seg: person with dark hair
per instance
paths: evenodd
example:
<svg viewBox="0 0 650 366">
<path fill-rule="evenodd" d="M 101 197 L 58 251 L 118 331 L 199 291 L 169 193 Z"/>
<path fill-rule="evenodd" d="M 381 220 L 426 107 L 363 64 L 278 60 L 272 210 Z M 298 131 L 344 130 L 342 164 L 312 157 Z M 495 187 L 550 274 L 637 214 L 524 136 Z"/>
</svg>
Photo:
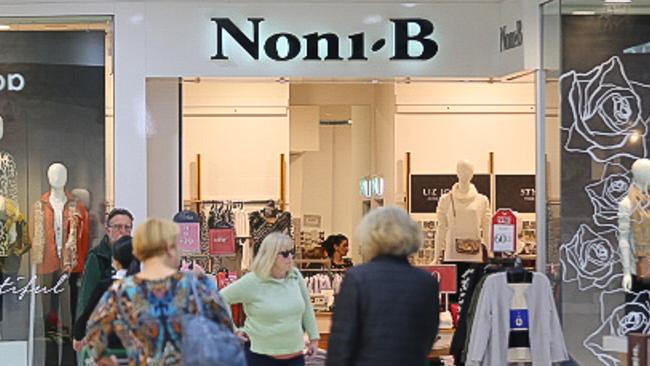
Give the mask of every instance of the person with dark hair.
<svg viewBox="0 0 650 366">
<path fill-rule="evenodd" d="M 115 270 L 115 274 L 110 278 L 101 280 L 97 285 L 90 297 L 88 302 L 76 322 L 74 328 L 74 335 L 73 347 L 78 353 L 83 346 L 83 339 L 86 333 L 86 325 L 91 314 L 103 295 L 115 280 L 122 279 L 127 276 L 127 271 L 135 259 L 133 252 L 132 237 L 127 235 L 122 237 L 115 242 L 112 247 L 112 266 Z M 114 334 L 109 337 L 109 348 L 114 349 L 123 349 L 122 344 Z"/>
<path fill-rule="evenodd" d="M 330 259 L 331 263 L 330 268 L 337 269 L 345 269 L 349 268 L 353 266 L 351 259 L 345 257 L 349 250 L 349 244 L 348 239 L 345 235 L 341 234 L 334 234 L 327 237 L 325 241 L 322 244 Z"/>
<path fill-rule="evenodd" d="M 115 208 L 108 214 L 106 222 L 106 234 L 99 244 L 88 252 L 81 280 L 81 285 L 79 291 L 77 306 L 77 319 L 86 307 L 93 291 L 100 281 L 110 279 L 112 275 L 111 257 L 113 244 L 118 241 L 121 237 L 130 235 L 132 229 L 134 216 L 128 210 L 120 208 Z"/>
</svg>

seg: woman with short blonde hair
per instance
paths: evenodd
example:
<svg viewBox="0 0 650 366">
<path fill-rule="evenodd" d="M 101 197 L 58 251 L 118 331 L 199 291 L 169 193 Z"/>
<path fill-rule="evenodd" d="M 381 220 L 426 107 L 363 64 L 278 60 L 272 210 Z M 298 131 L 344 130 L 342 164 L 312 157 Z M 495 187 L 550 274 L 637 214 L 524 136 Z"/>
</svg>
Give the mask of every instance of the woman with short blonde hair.
<svg viewBox="0 0 650 366">
<path fill-rule="evenodd" d="M 293 239 L 287 235 L 282 234 L 278 232 L 279 233 L 271 233 L 264 239 L 265 245 L 261 245 L 256 256 L 253 261 L 251 269 L 257 276 L 264 279 L 268 279 L 272 277 L 272 271 L 277 257 L 280 252 L 293 249 L 294 246 Z"/>
<path fill-rule="evenodd" d="M 371 366 L 428 365 L 428 357 L 438 330 L 439 314 L 438 281 L 428 273 L 409 264 L 407 257 L 421 247 L 423 239 L 419 226 L 404 209 L 396 207 L 384 207 L 372 211 L 363 218 L 357 229 L 363 254 L 370 262 L 348 269 L 336 299 L 330 335 L 327 362 L 327 366 Z"/>
<path fill-rule="evenodd" d="M 226 302 L 230 304 L 241 303 L 247 316 L 243 328 L 238 333 L 243 340 L 247 342 L 247 356 L 248 366 L 305 366 L 303 351 L 305 347 L 304 332 L 308 333 L 310 341 L 306 355 L 312 355 L 318 348 L 319 333 L 317 328 L 315 315 L 303 277 L 293 262 L 295 254 L 293 240 L 285 234 L 276 232 L 268 235 L 262 242 L 252 265 L 252 271 L 222 290 L 221 294 Z"/>
<path fill-rule="evenodd" d="M 197 304 L 201 303 L 204 316 L 229 328 L 233 328 L 228 309 L 220 297 L 214 280 L 202 274 L 186 273 L 179 273 L 180 255 L 176 242 L 179 231 L 177 224 L 169 220 L 153 218 L 139 225 L 135 231 L 133 242 L 134 254 L 142 261 L 143 269 L 137 274 L 115 282 L 105 294 L 93 312 L 89 321 L 86 336 L 86 343 L 94 359 L 102 359 L 107 343 L 107 335 L 113 332 L 117 334 L 127 351 L 130 363 L 144 366 L 151 365 L 181 365 L 183 357 L 181 347 L 183 339 L 182 328 L 182 320 L 187 313 L 197 313 Z M 101 364 L 111 364 L 109 360 L 103 359 Z M 239 356 L 244 357 L 243 349 Z"/>
<path fill-rule="evenodd" d="M 134 254 L 140 261 L 144 261 L 150 258 L 158 256 L 166 252 L 168 248 L 175 247 L 179 232 L 178 225 L 171 221 L 162 219 L 152 218 L 137 227 L 134 234 L 133 243 Z"/>
</svg>

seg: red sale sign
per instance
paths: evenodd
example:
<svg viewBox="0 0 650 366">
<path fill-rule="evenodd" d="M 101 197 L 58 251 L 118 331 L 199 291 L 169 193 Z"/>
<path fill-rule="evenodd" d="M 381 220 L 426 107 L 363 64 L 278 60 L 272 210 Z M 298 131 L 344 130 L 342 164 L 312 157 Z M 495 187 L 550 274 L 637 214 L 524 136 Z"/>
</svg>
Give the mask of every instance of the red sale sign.
<svg viewBox="0 0 650 366">
<path fill-rule="evenodd" d="M 516 231 L 516 217 L 513 211 L 509 209 L 499 209 L 493 217 L 492 224 L 492 240 L 491 240 L 493 252 L 497 253 L 500 252 L 514 252 L 516 249 L 516 242 L 517 238 Z"/>
<path fill-rule="evenodd" d="M 457 293 L 457 268 L 455 264 L 439 264 L 441 265 L 418 266 L 418 268 L 430 273 L 438 279 L 439 285 L 439 293 Z"/>
</svg>

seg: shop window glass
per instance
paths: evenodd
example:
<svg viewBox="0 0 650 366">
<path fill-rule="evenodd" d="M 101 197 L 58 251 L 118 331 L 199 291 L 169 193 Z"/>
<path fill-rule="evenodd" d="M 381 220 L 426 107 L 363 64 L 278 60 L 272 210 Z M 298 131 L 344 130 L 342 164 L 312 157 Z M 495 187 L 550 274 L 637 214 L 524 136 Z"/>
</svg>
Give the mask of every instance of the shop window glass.
<svg viewBox="0 0 650 366">
<path fill-rule="evenodd" d="M 621 211 L 624 200 L 638 201 L 635 197 L 646 197 L 635 188 L 632 166 L 638 160 L 648 158 L 648 122 L 650 118 L 650 46 L 650 16 L 646 8 L 635 2 L 627 3 L 572 1 L 551 1 L 542 6 L 544 17 L 543 50 L 546 75 L 547 147 L 550 160 L 548 216 L 549 255 L 558 254 L 548 260 L 551 277 L 560 281 L 556 294 L 563 317 L 565 336 L 572 358 L 580 365 L 614 365 L 619 363 L 619 357 L 627 352 L 626 337 L 630 332 L 648 332 L 650 321 L 647 310 L 650 306 L 650 288 L 634 277 L 630 293 L 624 291 L 624 253 L 629 253 L 632 261 L 628 268 L 635 272 L 634 259 L 643 256 L 643 231 L 650 223 L 638 218 L 646 214 L 647 208 L 642 203 Z M 629 252 L 625 250 L 624 239 L 639 243 Z M 625 217 L 630 217 L 630 229 L 624 225 Z"/>
<path fill-rule="evenodd" d="M 112 204 L 112 80 L 108 42 L 110 38 L 110 19 L 0 19 L 0 90 L 0 274 L 3 294 L 0 301 L 0 353 L 7 364 L 53 365 L 75 365 L 71 334 L 75 318 L 78 288 L 87 251 L 102 239 L 105 212 Z"/>
</svg>

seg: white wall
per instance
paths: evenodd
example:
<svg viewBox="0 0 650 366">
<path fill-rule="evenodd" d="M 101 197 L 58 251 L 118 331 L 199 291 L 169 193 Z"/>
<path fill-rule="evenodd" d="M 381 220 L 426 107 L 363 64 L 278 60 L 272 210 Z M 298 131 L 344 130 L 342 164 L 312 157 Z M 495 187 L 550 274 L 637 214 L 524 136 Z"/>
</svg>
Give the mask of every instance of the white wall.
<svg viewBox="0 0 650 366">
<path fill-rule="evenodd" d="M 496 174 L 535 174 L 535 132 L 534 83 L 510 83 L 437 82 L 428 83 L 396 84 L 397 112 L 395 116 L 395 153 L 394 157 L 395 175 L 395 196 L 397 200 L 405 196 L 403 183 L 405 179 L 404 157 L 406 152 L 411 152 L 411 174 L 455 174 L 457 160 L 468 159 L 475 164 L 475 174 L 488 174 L 489 153 L 494 151 L 494 168 Z M 436 216 L 416 214 L 420 218 L 427 218 Z"/>
<path fill-rule="evenodd" d="M 264 199 L 279 199 L 280 175 L 280 153 L 289 158 L 289 144 L 288 85 L 271 81 L 241 82 L 207 80 L 199 82 L 185 82 L 183 88 L 183 127 L 182 158 L 183 200 L 196 198 L 196 182 L 192 173 L 197 154 L 201 154 L 201 199 L 259 200 Z"/>
<path fill-rule="evenodd" d="M 147 81 L 147 174 L 149 178 L 147 190 L 148 200 L 148 215 L 151 216 L 171 219 L 179 209 L 179 149 L 180 143 L 179 136 L 179 80 L 174 78 L 159 79 L 150 77 Z"/>
</svg>

